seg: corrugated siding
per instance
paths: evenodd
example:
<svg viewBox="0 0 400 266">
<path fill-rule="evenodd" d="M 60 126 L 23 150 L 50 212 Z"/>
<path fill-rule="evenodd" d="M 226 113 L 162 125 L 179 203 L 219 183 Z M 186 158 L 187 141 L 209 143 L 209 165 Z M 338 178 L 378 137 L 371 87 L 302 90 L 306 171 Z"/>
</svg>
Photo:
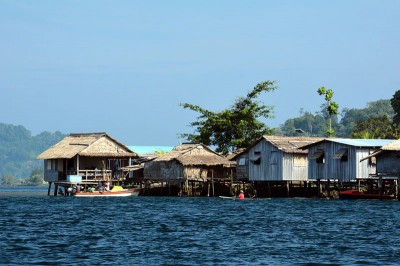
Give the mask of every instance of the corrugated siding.
<svg viewBox="0 0 400 266">
<path fill-rule="evenodd" d="M 307 155 L 305 154 L 290 154 L 284 153 L 283 156 L 283 180 L 288 181 L 307 181 L 308 169 Z"/>
<path fill-rule="evenodd" d="M 377 159 L 377 166 L 376 164 L 378 174 L 384 174 L 388 175 L 392 174 L 396 176 L 400 175 L 400 153 L 398 152 L 393 151 L 393 152 L 384 153 L 384 154 L 379 156 Z"/>
<path fill-rule="evenodd" d="M 318 179 L 337 179 L 341 181 L 349 181 L 358 178 L 367 178 L 369 174 L 375 171 L 375 167 L 371 165 L 369 160 L 359 161 L 369 155 L 371 149 L 365 148 L 359 148 L 335 142 L 325 142 L 320 144 L 310 147 L 309 152 L 309 167 L 308 171 L 309 175 L 309 179 L 313 180 Z M 325 153 L 325 163 L 319 165 L 314 158 L 313 160 L 311 157 L 318 149 L 323 149 Z M 348 149 L 347 157 L 347 161 L 343 161 L 339 159 L 333 159 L 333 156 L 342 148 Z"/>
<path fill-rule="evenodd" d="M 279 150 L 268 142 L 262 141 L 256 145 L 249 150 L 249 161 L 250 159 L 249 168 L 249 181 L 274 181 L 283 180 L 282 175 L 282 168 L 283 152 Z M 257 156 L 260 156 L 261 158 L 260 164 L 254 164 L 251 160 Z M 260 154 L 256 156 L 255 152 L 260 152 Z"/>
<path fill-rule="evenodd" d="M 248 153 L 245 153 L 238 157 L 237 161 L 236 162 L 236 178 L 241 180 L 244 179 L 248 179 L 249 177 L 249 166 Z"/>
<path fill-rule="evenodd" d="M 329 150 L 327 150 L 328 143 L 324 142 L 322 142 L 322 143 L 311 146 L 308 150 L 308 179 L 310 180 L 323 179 L 327 179 L 328 173 L 328 169 L 326 165 L 326 160 L 328 154 L 329 156 Z M 313 154 L 319 150 L 321 149 L 324 150 L 325 158 L 325 163 L 317 163 L 317 160 L 312 158 Z"/>
<path fill-rule="evenodd" d="M 368 156 L 376 150 L 368 148 L 362 148 L 364 149 L 359 149 L 357 150 L 356 159 L 357 167 L 356 178 L 367 178 L 372 174 L 376 174 L 376 164 L 372 164 L 370 160 L 363 160 L 361 163 L 360 160 Z"/>
</svg>

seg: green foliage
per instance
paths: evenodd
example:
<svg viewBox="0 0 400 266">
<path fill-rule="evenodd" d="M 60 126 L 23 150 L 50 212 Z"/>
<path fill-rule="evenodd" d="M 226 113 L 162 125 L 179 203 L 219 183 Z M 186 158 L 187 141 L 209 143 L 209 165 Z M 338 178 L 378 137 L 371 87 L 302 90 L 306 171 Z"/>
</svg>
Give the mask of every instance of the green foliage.
<svg viewBox="0 0 400 266">
<path fill-rule="evenodd" d="M 320 114 L 313 115 L 313 114 L 309 112 L 305 112 L 301 111 L 301 116 L 296 118 L 289 119 L 282 125 L 280 129 L 283 135 L 290 136 L 299 136 L 297 135 L 306 136 L 321 136 L 325 134 L 325 121 L 324 117 Z"/>
<path fill-rule="evenodd" d="M 1 181 L 1 185 L 16 185 L 18 183 L 17 179 L 10 175 L 6 174 L 7 175 L 2 176 Z"/>
<path fill-rule="evenodd" d="M 26 179 L 26 185 L 35 186 L 42 185 L 44 182 L 44 176 L 43 171 L 39 168 L 35 168 L 37 169 L 33 169 L 31 174 L 29 178 Z"/>
<path fill-rule="evenodd" d="M 378 100 L 378 101 L 367 103 L 367 107 L 359 109 L 353 108 L 352 109 L 344 108 L 341 113 L 341 118 L 339 122 L 336 116 L 332 117 L 332 127 L 334 128 L 336 136 L 345 138 L 356 137 L 353 133 L 353 129 L 359 122 L 367 120 L 371 118 L 386 117 L 390 121 L 394 114 L 393 108 L 391 107 L 390 100 Z M 306 132 L 301 134 L 303 136 L 316 136 L 323 137 L 326 133 L 326 121 L 329 117 L 326 107 L 326 104 L 321 106 L 321 111 L 317 112 L 315 115 L 301 110 L 301 116 L 287 120 L 280 128 L 283 135 L 288 136 L 295 136 L 299 135 L 294 129 L 301 129 Z M 373 131 L 369 133 L 368 137 L 374 135 Z M 360 135 L 356 135 L 360 138 L 365 138 Z"/>
<path fill-rule="evenodd" d="M 339 114 L 339 106 L 336 102 L 332 101 L 332 98 L 334 93 L 331 89 L 327 89 L 324 87 L 320 87 L 317 91 L 319 95 L 323 95 L 325 96 L 326 106 L 327 104 L 326 109 L 329 115 L 329 118 L 327 122 L 327 128 L 326 133 L 328 137 L 329 137 L 333 136 L 335 132 L 332 126 L 332 117 Z"/>
<path fill-rule="evenodd" d="M 359 121 L 353 129 L 352 136 L 353 138 L 372 139 L 397 139 L 400 137 L 399 130 L 396 128 L 388 117 L 387 115 L 382 117 L 374 118 L 370 118 L 364 121 Z"/>
<path fill-rule="evenodd" d="M 32 136 L 30 131 L 29 131 L 22 126 L 18 126 L 0 123 L 0 176 L 10 175 L 19 179 L 29 177 L 33 170 L 39 168 L 43 168 L 43 161 L 36 160 L 36 156 L 65 137 L 60 131 L 53 133 L 43 132 L 36 136 Z"/>
<path fill-rule="evenodd" d="M 195 134 L 181 134 L 190 141 L 193 142 L 216 146 L 216 151 L 226 154 L 238 148 L 247 147 L 254 141 L 263 135 L 272 133 L 272 129 L 270 129 L 263 123 L 257 119 L 262 118 L 268 119 L 272 117 L 273 107 L 262 104 L 256 100 L 261 93 L 276 90 L 277 88 L 274 81 L 265 81 L 258 84 L 248 93 L 246 97 L 239 97 L 230 108 L 217 112 L 210 111 L 196 105 L 185 103 L 180 105 L 185 109 L 189 109 L 201 114 L 194 123 L 193 121 L 190 125 L 195 128 Z"/>
<path fill-rule="evenodd" d="M 394 115 L 394 111 L 390 104 L 390 100 L 380 100 L 376 101 L 367 103 L 367 108 L 358 109 L 352 108 L 353 109 L 344 108 L 341 114 L 342 118 L 339 125 L 335 130 L 338 136 L 343 137 L 352 137 L 353 133 L 353 129 L 357 124 L 357 123 L 361 121 L 365 121 L 371 118 L 375 118 L 382 117 L 386 116 L 390 121 Z"/>
<path fill-rule="evenodd" d="M 393 122 L 398 125 L 400 124 L 400 90 L 399 90 L 397 91 L 396 91 L 391 100 L 391 105 L 393 109 L 395 114 L 393 118 Z"/>
</svg>

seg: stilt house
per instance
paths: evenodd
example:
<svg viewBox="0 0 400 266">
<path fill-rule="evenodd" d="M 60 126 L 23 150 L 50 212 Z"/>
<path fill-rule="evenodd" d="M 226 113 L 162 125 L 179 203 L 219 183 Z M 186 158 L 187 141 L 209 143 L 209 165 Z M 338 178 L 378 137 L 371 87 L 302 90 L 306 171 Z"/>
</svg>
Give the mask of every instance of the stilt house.
<svg viewBox="0 0 400 266">
<path fill-rule="evenodd" d="M 183 144 L 176 147 L 171 151 L 159 157 L 152 161 L 145 163 L 144 172 L 144 178 L 149 181 L 172 182 L 179 182 L 181 183 L 189 181 L 203 182 L 227 178 L 235 166 L 235 163 L 228 160 L 224 157 L 202 144 Z"/>
<path fill-rule="evenodd" d="M 299 137 L 267 136 L 263 136 L 251 146 L 234 157 L 236 160 L 236 174 L 238 179 L 252 181 L 306 181 L 307 179 L 308 168 L 307 159 L 307 151 L 300 148 L 305 145 L 321 140 L 321 138 Z"/>
<path fill-rule="evenodd" d="M 364 158 L 368 156 L 383 146 L 393 141 L 394 140 L 372 139 L 355 139 L 329 138 L 301 147 L 304 149 L 308 149 L 308 178 L 311 180 L 337 180 L 343 182 L 353 181 L 357 179 L 366 178 L 371 174 L 376 173 L 376 164 L 372 159 L 360 161 Z"/>
<path fill-rule="evenodd" d="M 71 134 L 67 136 L 61 141 L 39 155 L 36 159 L 44 160 L 44 180 L 48 182 L 74 182 L 81 183 L 97 181 L 114 180 L 120 180 L 123 178 L 121 168 L 129 165 L 132 158 L 136 158 L 139 156 L 124 145 L 105 133 L 89 133 L 85 134 Z"/>
<path fill-rule="evenodd" d="M 391 177 L 396 178 L 400 177 L 400 140 L 397 140 L 383 146 L 376 152 L 362 159 L 361 161 L 370 160 L 376 160 L 376 172 L 372 174 L 376 175 L 374 176 Z"/>
</svg>

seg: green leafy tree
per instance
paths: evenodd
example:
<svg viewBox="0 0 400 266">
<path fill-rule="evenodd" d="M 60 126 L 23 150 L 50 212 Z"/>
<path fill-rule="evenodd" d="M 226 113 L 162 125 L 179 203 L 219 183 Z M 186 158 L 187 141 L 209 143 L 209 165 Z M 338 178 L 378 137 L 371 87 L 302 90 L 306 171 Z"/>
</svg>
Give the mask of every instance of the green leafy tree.
<svg viewBox="0 0 400 266">
<path fill-rule="evenodd" d="M 327 89 L 324 87 L 320 87 L 317 91 L 319 95 L 323 96 L 325 97 L 326 105 L 326 109 L 329 115 L 329 117 L 327 121 L 327 128 L 326 132 L 328 137 L 329 137 L 333 136 L 335 132 L 332 126 L 332 117 L 338 115 L 339 111 L 339 106 L 336 102 L 332 101 L 332 98 L 334 93 L 331 89 Z"/>
<path fill-rule="evenodd" d="M 339 127 L 336 131 L 336 135 L 342 137 L 353 137 L 353 130 L 357 124 L 362 121 L 365 121 L 371 118 L 378 118 L 386 116 L 390 121 L 394 115 L 394 111 L 391 105 L 390 100 L 376 100 L 378 101 L 368 102 L 366 108 L 357 109 L 355 108 L 350 109 L 344 107 L 341 113 L 341 118 L 340 122 Z"/>
<path fill-rule="evenodd" d="M 325 127 L 326 127 L 324 118 L 321 114 L 317 114 L 313 115 L 312 113 L 308 112 L 303 112 L 301 109 L 301 116 L 299 117 L 286 120 L 284 124 L 280 128 L 283 135 L 288 136 L 297 136 L 301 135 L 304 136 L 323 136 L 325 133 Z"/>
<path fill-rule="evenodd" d="M 400 134 L 399 130 L 398 130 L 387 116 L 384 116 L 376 118 L 370 118 L 364 121 L 359 121 L 353 129 L 352 136 L 353 138 L 370 139 L 395 139 L 399 138 Z"/>
<path fill-rule="evenodd" d="M 393 109 L 395 114 L 393 118 L 393 123 L 400 125 L 400 90 L 396 91 L 391 100 L 391 105 Z"/>
<path fill-rule="evenodd" d="M 182 136 L 193 142 L 216 146 L 216 151 L 226 154 L 240 148 L 247 147 L 253 142 L 265 134 L 271 134 L 274 130 L 269 128 L 262 122 L 257 119 L 262 118 L 272 118 L 273 114 L 273 106 L 264 105 L 257 100 L 258 96 L 263 92 L 275 91 L 277 88 L 274 81 L 265 81 L 258 84 L 248 93 L 246 97 L 239 97 L 230 108 L 217 112 L 210 111 L 196 105 L 185 103 L 180 105 L 185 109 L 189 109 L 199 113 L 200 115 L 195 122 L 189 124 L 196 129 L 194 134 L 182 134 Z"/>
<path fill-rule="evenodd" d="M 1 180 L 1 184 L 4 185 L 14 185 L 18 182 L 17 181 L 13 176 L 9 175 L 6 175 L 2 176 Z"/>
<path fill-rule="evenodd" d="M 26 184 L 28 185 L 35 186 L 42 185 L 44 181 L 43 171 L 41 169 L 37 168 L 33 170 L 29 178 L 26 179 Z"/>
</svg>

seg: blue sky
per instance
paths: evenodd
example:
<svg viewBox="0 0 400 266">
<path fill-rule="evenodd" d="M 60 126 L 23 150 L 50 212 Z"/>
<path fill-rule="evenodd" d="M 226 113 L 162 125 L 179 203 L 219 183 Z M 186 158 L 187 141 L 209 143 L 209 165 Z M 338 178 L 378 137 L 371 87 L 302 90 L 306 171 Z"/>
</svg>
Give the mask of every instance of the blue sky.
<svg viewBox="0 0 400 266">
<path fill-rule="evenodd" d="M 0 122 L 23 125 L 35 135 L 43 131 L 80 132 L 106 132 L 127 145 L 179 145 L 178 133 L 190 133 L 194 130 L 186 125 L 196 119 L 197 113 L 183 109 L 178 104 L 188 102 L 215 111 L 229 107 L 237 97 L 246 95 L 256 84 L 264 80 L 276 80 L 280 89 L 261 95 L 259 100 L 275 107 L 275 118 L 263 122 L 272 127 L 277 127 L 290 118 L 297 117 L 301 108 L 314 113 L 319 110 L 324 99 L 316 93 L 319 86 L 324 86 L 335 91 L 334 99 L 341 108 L 364 108 L 368 102 L 391 98 L 400 87 L 400 15 L 400 1 L 385 0 L 285 1 L 252 0 L 248 1 L 221 0 L 205 1 L 113 1 L 95 0 L 78 1 L 48 0 L 28 1 L 0 0 Z"/>
</svg>

